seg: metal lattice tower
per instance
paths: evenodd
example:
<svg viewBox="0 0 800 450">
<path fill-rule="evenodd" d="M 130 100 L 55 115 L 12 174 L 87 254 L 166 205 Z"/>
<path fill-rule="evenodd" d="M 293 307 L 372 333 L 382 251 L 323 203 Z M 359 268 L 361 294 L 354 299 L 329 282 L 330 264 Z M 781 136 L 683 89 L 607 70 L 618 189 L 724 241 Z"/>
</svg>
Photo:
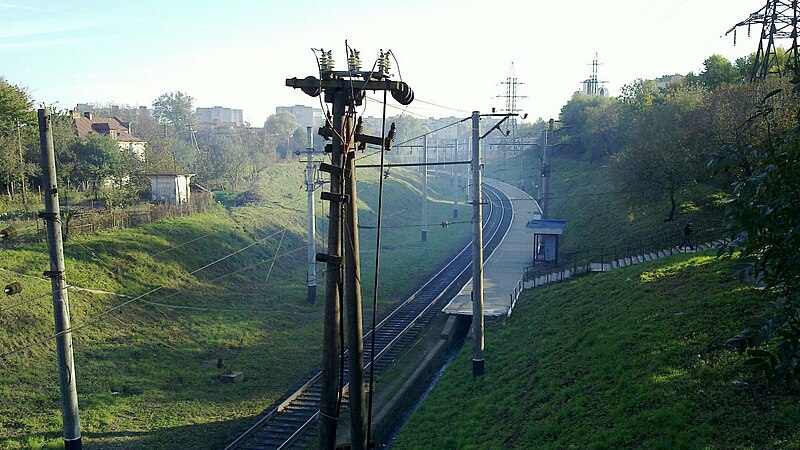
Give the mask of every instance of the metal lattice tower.
<svg viewBox="0 0 800 450">
<path fill-rule="evenodd" d="M 753 13 L 745 20 L 734 25 L 726 34 L 734 32 L 734 46 L 736 42 L 736 29 L 746 25 L 750 36 L 750 29 L 752 25 L 763 25 L 758 49 L 755 55 L 751 76 L 751 81 L 764 78 L 771 74 L 784 75 L 791 73 L 798 73 L 798 39 L 797 26 L 800 15 L 798 8 L 798 0 L 768 0 L 765 6 Z M 786 51 L 785 66 L 781 66 L 781 61 L 778 56 L 775 40 L 791 40 L 791 45 Z"/>
<path fill-rule="evenodd" d="M 526 83 L 520 82 L 515 75 L 514 64 L 512 61 L 510 74 L 505 81 L 500 83 L 501 84 L 505 85 L 506 89 L 505 95 L 499 95 L 498 98 L 505 98 L 505 108 L 501 111 L 510 114 L 518 114 L 524 111 L 517 108 L 517 99 L 527 98 L 527 96 L 521 95 L 518 94 L 518 86 Z M 515 116 L 513 116 L 509 119 L 512 137 L 517 134 L 517 121 Z"/>
</svg>

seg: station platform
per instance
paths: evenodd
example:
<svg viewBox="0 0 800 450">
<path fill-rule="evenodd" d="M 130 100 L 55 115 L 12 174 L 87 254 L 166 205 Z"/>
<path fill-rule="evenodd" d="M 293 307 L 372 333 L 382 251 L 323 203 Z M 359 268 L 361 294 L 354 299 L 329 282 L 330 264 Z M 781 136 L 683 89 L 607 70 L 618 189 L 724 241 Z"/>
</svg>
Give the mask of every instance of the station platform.
<svg viewBox="0 0 800 450">
<path fill-rule="evenodd" d="M 491 255 L 484 255 L 484 316 L 495 316 L 510 315 L 517 298 L 522 289 L 523 270 L 533 262 L 533 235 L 525 225 L 534 218 L 534 213 L 541 214 L 541 209 L 536 201 L 525 192 L 511 185 L 493 179 L 484 179 L 484 183 L 502 191 L 511 199 L 514 214 L 510 228 L 502 242 Z M 471 278 L 455 297 L 444 307 L 443 312 L 456 315 L 472 315 L 472 281 Z"/>
</svg>

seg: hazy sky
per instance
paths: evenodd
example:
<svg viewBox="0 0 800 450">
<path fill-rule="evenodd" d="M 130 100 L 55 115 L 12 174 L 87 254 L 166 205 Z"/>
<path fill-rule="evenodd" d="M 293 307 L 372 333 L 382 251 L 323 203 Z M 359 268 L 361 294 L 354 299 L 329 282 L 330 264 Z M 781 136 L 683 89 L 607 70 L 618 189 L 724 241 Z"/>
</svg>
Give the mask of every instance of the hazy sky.
<svg viewBox="0 0 800 450">
<path fill-rule="evenodd" d="M 364 65 L 370 68 L 379 49 L 391 49 L 399 61 L 400 74 L 416 93 L 417 100 L 406 111 L 417 116 L 466 116 L 472 110 L 488 111 L 492 106 L 504 108 L 504 85 L 513 63 L 520 85 L 518 105 L 533 117 L 552 118 L 591 73 L 590 63 L 597 51 L 601 64 L 599 73 L 613 95 L 635 79 L 701 70 L 703 59 L 717 52 L 732 60 L 755 50 L 760 29 L 753 29 L 750 40 L 742 28 L 734 48 L 732 35 L 723 36 L 730 27 L 767 3 L 762 0 L 539 0 L 474 1 L 470 0 L 326 1 L 311 0 L 269 1 L 141 0 L 127 2 L 56 0 L 0 0 L 0 76 L 27 89 L 36 101 L 64 110 L 85 102 L 150 105 L 159 94 L 179 89 L 195 97 L 195 106 L 220 106 L 242 109 L 246 120 L 259 127 L 277 106 L 300 104 L 319 106 L 319 100 L 285 86 L 285 78 L 316 75 L 317 67 L 310 47 L 333 49 L 338 69 L 346 69 L 344 41 L 361 51 Z M 370 107 L 368 114 L 380 115 L 379 109 Z"/>
</svg>

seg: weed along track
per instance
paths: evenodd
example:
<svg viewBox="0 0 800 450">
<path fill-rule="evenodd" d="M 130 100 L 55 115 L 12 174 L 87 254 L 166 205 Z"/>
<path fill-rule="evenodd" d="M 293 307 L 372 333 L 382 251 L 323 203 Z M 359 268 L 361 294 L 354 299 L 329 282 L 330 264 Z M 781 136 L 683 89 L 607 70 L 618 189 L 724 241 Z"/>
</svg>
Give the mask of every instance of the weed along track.
<svg viewBox="0 0 800 450">
<path fill-rule="evenodd" d="M 457 293 L 467 282 L 471 275 L 470 266 L 473 259 L 468 245 L 448 264 L 398 307 L 382 319 L 376 328 L 375 343 L 375 373 L 379 374 L 397 358 L 401 352 L 415 342 L 424 327 L 441 309 L 444 303 Z M 265 411 L 252 426 L 227 444 L 226 450 L 240 449 L 246 450 L 278 449 L 308 446 L 315 436 L 319 412 L 321 371 L 318 371 L 298 389 L 285 397 L 283 401 Z M 511 223 L 511 201 L 500 191 L 484 185 L 484 199 L 487 208 L 484 222 L 485 252 L 488 256 L 499 245 Z M 369 382 L 369 362 L 371 358 L 371 347 L 365 344 L 364 357 L 367 378 Z M 347 365 L 345 362 L 345 377 L 344 395 L 347 396 Z M 371 330 L 365 333 L 365 343 L 371 339 Z"/>
</svg>

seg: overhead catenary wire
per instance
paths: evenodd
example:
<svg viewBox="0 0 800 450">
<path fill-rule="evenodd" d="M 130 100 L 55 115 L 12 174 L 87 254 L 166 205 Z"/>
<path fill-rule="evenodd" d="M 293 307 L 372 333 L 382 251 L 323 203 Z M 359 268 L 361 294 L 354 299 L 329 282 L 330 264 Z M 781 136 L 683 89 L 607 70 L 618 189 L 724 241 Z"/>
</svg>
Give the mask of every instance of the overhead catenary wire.
<svg viewBox="0 0 800 450">
<path fill-rule="evenodd" d="M 381 241 L 382 217 L 383 210 L 384 178 L 383 174 L 385 159 L 385 152 L 381 149 L 379 182 L 376 243 L 373 294 L 372 321 L 371 328 L 370 361 L 369 387 L 368 400 L 367 423 L 367 434 L 366 441 L 369 448 L 371 436 L 373 404 L 374 370 L 376 336 L 377 311 L 379 284 Z M 384 91 L 381 139 L 385 139 L 387 92 Z"/>
</svg>

